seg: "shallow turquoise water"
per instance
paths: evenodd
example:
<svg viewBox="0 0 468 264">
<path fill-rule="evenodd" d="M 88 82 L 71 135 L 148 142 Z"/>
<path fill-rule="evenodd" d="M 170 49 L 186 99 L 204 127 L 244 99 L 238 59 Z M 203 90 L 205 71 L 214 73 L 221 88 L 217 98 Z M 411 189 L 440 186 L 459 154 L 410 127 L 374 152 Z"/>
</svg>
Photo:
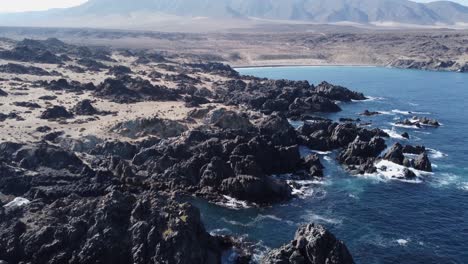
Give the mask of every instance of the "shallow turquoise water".
<svg viewBox="0 0 468 264">
<path fill-rule="evenodd" d="M 343 117 L 355 117 L 366 109 L 385 112 L 386 114 L 365 119 L 375 126 L 391 130 L 397 135 L 407 131 L 412 137 L 410 141 L 403 143 L 422 144 L 431 149 L 431 158 L 435 165 L 434 174 L 425 176 L 417 183 L 390 180 L 377 176 L 360 177 L 350 175 L 342 170 L 334 160 L 335 153 L 322 154 L 322 161 L 326 167 L 326 179 L 308 190 L 308 195 L 290 202 L 263 209 L 228 209 L 198 201 L 193 202 L 201 209 L 204 222 L 208 230 L 213 232 L 243 235 L 248 240 L 256 243 L 260 252 L 268 248 L 277 247 L 291 240 L 298 225 L 311 222 L 321 223 L 333 231 L 337 237 L 345 241 L 358 263 L 468 263 L 468 74 L 406 70 L 366 67 L 281 67 L 277 68 L 250 68 L 238 69 L 239 73 L 277 79 L 307 80 L 315 84 L 325 80 L 335 84 L 339 84 L 373 97 L 369 101 L 341 104 L 343 112 L 325 116 L 332 119 Z M 411 129 L 392 126 L 396 119 L 410 117 L 407 111 L 416 112 L 420 115 L 438 119 L 444 125 L 437 129 L 429 128 Z M 402 141 L 396 138 L 389 141 Z"/>
</svg>

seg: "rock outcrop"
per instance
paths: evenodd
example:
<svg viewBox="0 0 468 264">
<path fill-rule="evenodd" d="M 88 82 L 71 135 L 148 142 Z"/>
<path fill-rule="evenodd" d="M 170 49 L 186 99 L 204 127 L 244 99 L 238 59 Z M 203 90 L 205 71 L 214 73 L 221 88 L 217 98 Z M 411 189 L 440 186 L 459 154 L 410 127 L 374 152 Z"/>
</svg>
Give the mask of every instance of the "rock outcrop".
<svg viewBox="0 0 468 264">
<path fill-rule="evenodd" d="M 300 227 L 297 231 L 293 241 L 279 249 L 272 250 L 261 261 L 262 264 L 354 264 L 354 261 L 349 251 L 343 242 L 339 240 L 322 226 L 313 224 L 310 224 L 305 226 Z"/>
<path fill-rule="evenodd" d="M 95 115 L 99 114 L 99 111 L 95 109 L 90 100 L 88 98 L 77 103 L 73 108 L 73 112 L 77 115 Z"/>
<path fill-rule="evenodd" d="M 162 86 L 154 86 L 148 81 L 141 78 L 134 78 L 125 75 L 107 79 L 96 87 L 95 96 L 102 97 L 118 103 L 131 103 L 143 101 L 163 101 L 174 100 L 178 98 L 178 96 L 174 91 Z"/>
<path fill-rule="evenodd" d="M 55 106 L 48 108 L 41 114 L 40 118 L 43 119 L 57 119 L 66 118 L 64 119 L 72 118 L 73 116 L 73 114 L 71 113 L 66 109 L 62 106 Z"/>
</svg>

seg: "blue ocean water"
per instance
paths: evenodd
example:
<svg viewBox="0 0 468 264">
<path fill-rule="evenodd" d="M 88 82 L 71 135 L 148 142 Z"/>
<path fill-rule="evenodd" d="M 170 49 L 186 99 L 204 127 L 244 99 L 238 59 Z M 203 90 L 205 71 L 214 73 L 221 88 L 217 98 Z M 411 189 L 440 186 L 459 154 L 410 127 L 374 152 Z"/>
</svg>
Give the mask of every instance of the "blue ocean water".
<svg viewBox="0 0 468 264">
<path fill-rule="evenodd" d="M 386 129 L 396 137 L 391 140 L 414 144 L 422 144 L 431 149 L 430 156 L 434 166 L 434 174 L 423 176 L 420 182 L 404 182 L 385 178 L 377 175 L 353 176 L 345 172 L 335 161 L 335 153 L 321 153 L 321 159 L 326 168 L 324 181 L 315 183 L 306 192 L 304 196 L 286 203 L 259 209 L 229 209 L 199 201 L 192 202 L 201 209 L 205 225 L 209 231 L 244 236 L 246 240 L 256 243 L 259 253 L 269 248 L 277 247 L 291 240 L 298 225 L 311 222 L 323 224 L 347 244 L 357 263 L 367 264 L 388 263 L 428 264 L 433 263 L 468 263 L 468 74 L 367 67 L 280 67 L 276 68 L 251 68 L 237 69 L 242 74 L 279 79 L 307 80 L 315 84 L 325 80 L 331 83 L 342 85 L 372 97 L 369 101 L 341 104 L 343 112 L 324 116 L 336 120 L 343 117 L 357 118 L 365 109 L 384 112 L 382 115 L 361 119 L 372 122 L 373 126 Z M 443 125 L 439 128 L 425 128 L 417 129 L 397 127 L 393 125 L 398 119 L 409 118 L 414 114 L 438 119 Z M 400 139 L 396 136 L 406 131 L 412 136 L 409 141 Z"/>
</svg>

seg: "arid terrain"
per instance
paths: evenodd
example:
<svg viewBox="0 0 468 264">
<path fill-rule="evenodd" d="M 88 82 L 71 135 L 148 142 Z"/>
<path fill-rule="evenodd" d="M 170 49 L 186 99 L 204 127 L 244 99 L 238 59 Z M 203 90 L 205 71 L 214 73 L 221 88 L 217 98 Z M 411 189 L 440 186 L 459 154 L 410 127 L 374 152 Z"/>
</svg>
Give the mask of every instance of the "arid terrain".
<svg viewBox="0 0 468 264">
<path fill-rule="evenodd" d="M 243 29 L 233 29 L 217 33 L 177 33 L 142 31 L 129 31 L 80 29 L 0 28 L 0 36 L 17 39 L 30 38 L 44 39 L 50 37 L 56 37 L 68 42 L 83 45 L 93 45 L 118 48 L 151 49 L 160 52 L 165 51 L 175 53 L 193 54 L 209 60 L 227 63 L 233 66 L 267 66 L 290 65 L 361 65 L 464 72 L 468 70 L 468 30 L 433 29 L 384 29 L 347 26 L 284 24 L 261 24 L 253 28 Z"/>
</svg>

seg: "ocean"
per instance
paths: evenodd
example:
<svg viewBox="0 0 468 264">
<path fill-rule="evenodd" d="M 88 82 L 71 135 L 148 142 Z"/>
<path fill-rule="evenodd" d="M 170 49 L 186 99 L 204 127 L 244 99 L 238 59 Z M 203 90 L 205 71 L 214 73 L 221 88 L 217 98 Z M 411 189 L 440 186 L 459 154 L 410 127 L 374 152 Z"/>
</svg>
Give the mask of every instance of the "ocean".
<svg viewBox="0 0 468 264">
<path fill-rule="evenodd" d="M 314 84 L 325 81 L 362 92 L 371 99 L 361 102 L 341 103 L 342 113 L 321 115 L 334 120 L 341 118 L 360 118 L 366 122 L 372 122 L 372 126 L 384 129 L 393 137 L 386 143 L 390 147 L 394 141 L 405 144 L 424 145 L 430 149 L 429 154 L 435 170 L 432 174 L 423 174 L 415 181 L 402 181 L 389 178 L 382 174 L 354 176 L 344 171 L 335 159 L 337 152 L 319 153 L 326 168 L 324 181 L 309 182 L 299 191 L 300 197 L 288 202 L 265 208 L 227 208 L 197 200 L 192 201 L 201 211 L 205 227 L 212 233 L 237 235 L 255 244 L 258 259 L 268 249 L 278 247 L 290 241 L 299 225 L 314 222 L 325 226 L 346 243 L 357 263 L 367 264 L 394 263 L 417 264 L 444 263 L 468 263 L 468 74 L 397 69 L 373 67 L 276 67 L 272 68 L 247 68 L 237 69 L 241 74 L 278 79 L 307 80 Z M 438 119 L 443 126 L 436 128 L 424 127 L 420 128 L 400 127 L 395 124 L 398 120 L 412 117 L 414 115 Z M 374 117 L 361 117 L 357 115 L 367 109 L 384 113 Z M 400 137 L 403 132 L 408 132 L 411 137 L 408 141 Z M 298 127 L 301 123 L 292 123 Z"/>
</svg>

